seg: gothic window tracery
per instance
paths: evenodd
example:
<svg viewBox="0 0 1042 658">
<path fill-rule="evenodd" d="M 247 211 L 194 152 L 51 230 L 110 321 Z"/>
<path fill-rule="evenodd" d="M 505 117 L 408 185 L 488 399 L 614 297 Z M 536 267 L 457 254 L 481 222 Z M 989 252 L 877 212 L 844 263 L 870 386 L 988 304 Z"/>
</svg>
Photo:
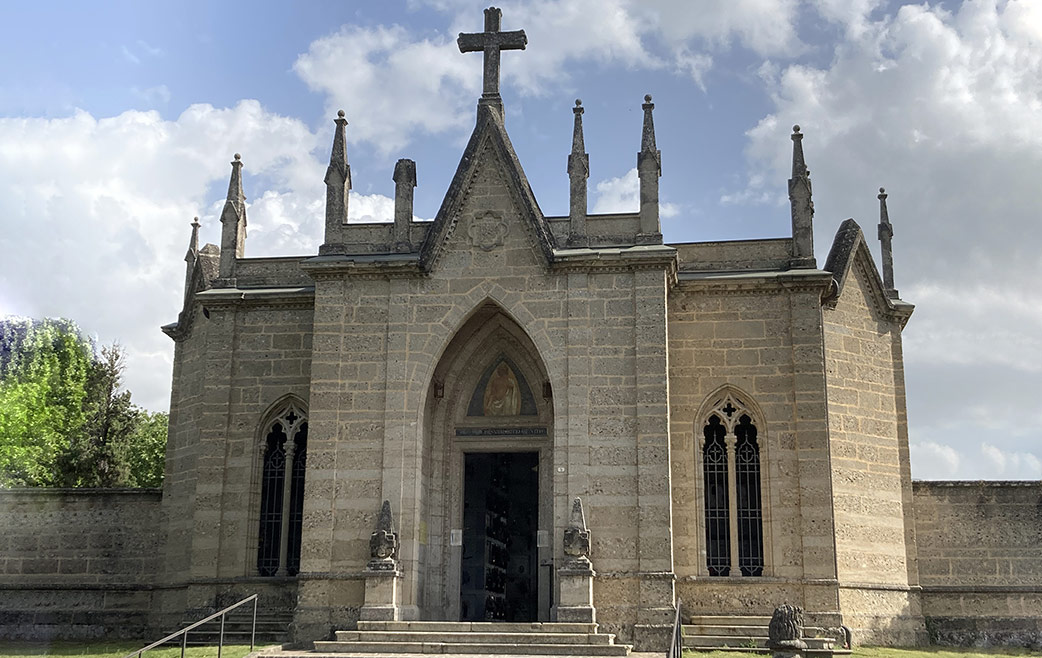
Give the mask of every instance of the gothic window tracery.
<svg viewBox="0 0 1042 658">
<path fill-rule="evenodd" d="M 257 569 L 260 576 L 293 576 L 299 572 L 308 427 L 306 415 L 295 403 L 289 403 L 270 419 L 265 428 L 261 475 L 261 502 L 260 506 Z"/>
<path fill-rule="evenodd" d="M 755 417 L 749 405 L 733 392 L 727 391 L 716 398 L 703 415 L 701 452 L 705 525 L 706 567 L 710 576 L 762 576 L 764 571 L 764 556 L 761 466 L 761 449 Z"/>
</svg>

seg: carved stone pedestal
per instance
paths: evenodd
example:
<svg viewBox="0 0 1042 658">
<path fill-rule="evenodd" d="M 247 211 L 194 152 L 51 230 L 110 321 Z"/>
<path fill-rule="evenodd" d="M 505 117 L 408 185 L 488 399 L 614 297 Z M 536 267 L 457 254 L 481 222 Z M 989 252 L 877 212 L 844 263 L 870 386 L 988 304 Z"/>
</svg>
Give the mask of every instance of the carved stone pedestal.
<svg viewBox="0 0 1042 658">
<path fill-rule="evenodd" d="M 399 537 L 395 531 L 389 502 L 384 500 L 377 523 L 377 528 L 370 536 L 370 549 L 371 557 L 365 569 L 365 595 L 359 618 L 364 621 L 401 621 L 400 592 L 402 576 L 398 560 Z"/>
<path fill-rule="evenodd" d="M 558 570 L 559 595 L 556 610 L 557 622 L 596 623 L 596 614 L 593 602 L 593 579 L 596 574 L 589 559 L 590 549 L 590 532 L 586 525 L 583 508 L 580 498 L 575 497 L 569 522 L 564 533 L 564 552 L 566 559 L 564 563 Z"/>
<path fill-rule="evenodd" d="M 596 613 L 593 603 L 593 579 L 596 574 L 589 560 L 584 557 L 569 560 L 558 570 L 559 596 L 557 607 L 557 621 L 564 622 L 596 623 Z"/>
<path fill-rule="evenodd" d="M 402 576 L 402 572 L 395 567 L 391 570 L 382 570 L 367 568 L 365 572 L 365 594 L 364 603 L 360 611 L 359 619 L 366 621 L 399 621 L 401 616 L 399 599 Z"/>
</svg>

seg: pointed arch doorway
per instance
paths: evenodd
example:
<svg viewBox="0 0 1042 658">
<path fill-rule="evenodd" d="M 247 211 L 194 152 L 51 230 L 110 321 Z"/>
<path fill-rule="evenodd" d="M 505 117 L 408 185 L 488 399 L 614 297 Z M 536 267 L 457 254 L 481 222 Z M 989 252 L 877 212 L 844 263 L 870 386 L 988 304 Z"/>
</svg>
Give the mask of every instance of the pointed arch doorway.
<svg viewBox="0 0 1042 658">
<path fill-rule="evenodd" d="M 422 567 L 421 615 L 425 618 L 470 621 L 549 621 L 553 586 L 552 550 L 553 522 L 553 416 L 552 397 L 546 370 L 530 337 L 498 305 L 488 302 L 477 309 L 449 343 L 436 369 L 428 393 L 424 416 L 425 458 L 427 559 Z"/>
</svg>

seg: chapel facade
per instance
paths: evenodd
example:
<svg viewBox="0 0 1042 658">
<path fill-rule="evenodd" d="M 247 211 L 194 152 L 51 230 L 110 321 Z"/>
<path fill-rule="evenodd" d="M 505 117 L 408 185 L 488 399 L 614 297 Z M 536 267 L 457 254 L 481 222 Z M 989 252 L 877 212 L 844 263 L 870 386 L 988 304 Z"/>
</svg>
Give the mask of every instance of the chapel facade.
<svg viewBox="0 0 1042 658">
<path fill-rule="evenodd" d="M 913 310 L 894 290 L 887 220 L 880 224 L 886 270 L 880 277 L 857 223 L 845 221 L 822 268 L 813 249 L 811 186 L 799 126 L 792 132 L 791 238 L 664 245 L 659 221 L 658 182 L 662 172 L 650 96 L 645 97 L 639 154 L 639 212 L 591 216 L 586 201 L 588 166 L 579 101 L 573 110 L 574 136 L 566 167 L 572 189 L 568 217 L 543 216 L 507 134 L 498 83 L 499 49 L 525 47 L 524 32 L 499 32 L 498 10 L 488 11 L 485 33 L 460 36 L 460 49 L 485 51 L 485 80 L 472 135 L 434 222 L 413 222 L 414 162 L 398 161 L 393 224 L 347 224 L 351 173 L 343 112 L 337 119 L 328 172 L 324 243 L 314 256 L 257 259 L 245 258 L 246 209 L 238 154 L 233 164 L 219 247 L 198 248 L 194 226 L 183 312 L 165 331 L 176 341 L 167 477 L 163 505 L 169 531 L 164 560 L 169 584 L 187 580 L 176 610 L 210 599 L 214 583 L 249 583 L 269 589 L 294 610 L 294 637 L 317 639 L 361 619 L 550 621 L 593 620 L 642 648 L 663 645 L 680 598 L 689 614 L 769 614 L 781 601 L 801 605 L 816 627 L 852 627 L 859 638 L 914 644 L 925 636 L 918 595 L 900 332 Z"/>
</svg>

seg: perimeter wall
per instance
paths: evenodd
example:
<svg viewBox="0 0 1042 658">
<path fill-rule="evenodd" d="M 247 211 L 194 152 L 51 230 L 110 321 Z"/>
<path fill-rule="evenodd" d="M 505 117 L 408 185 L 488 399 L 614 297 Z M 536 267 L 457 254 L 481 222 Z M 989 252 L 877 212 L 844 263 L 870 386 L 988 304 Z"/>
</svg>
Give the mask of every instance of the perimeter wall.
<svg viewBox="0 0 1042 658">
<path fill-rule="evenodd" d="M 1018 645 L 1042 649 L 1042 481 L 1008 482 L 915 481 L 913 486 L 915 517 L 923 611 L 932 643 L 981 646 L 998 645 Z"/>
<path fill-rule="evenodd" d="M 147 635 L 160 539 L 160 489 L 19 489 L 0 491 L 0 639 L 34 639 L 141 638 Z"/>
</svg>

